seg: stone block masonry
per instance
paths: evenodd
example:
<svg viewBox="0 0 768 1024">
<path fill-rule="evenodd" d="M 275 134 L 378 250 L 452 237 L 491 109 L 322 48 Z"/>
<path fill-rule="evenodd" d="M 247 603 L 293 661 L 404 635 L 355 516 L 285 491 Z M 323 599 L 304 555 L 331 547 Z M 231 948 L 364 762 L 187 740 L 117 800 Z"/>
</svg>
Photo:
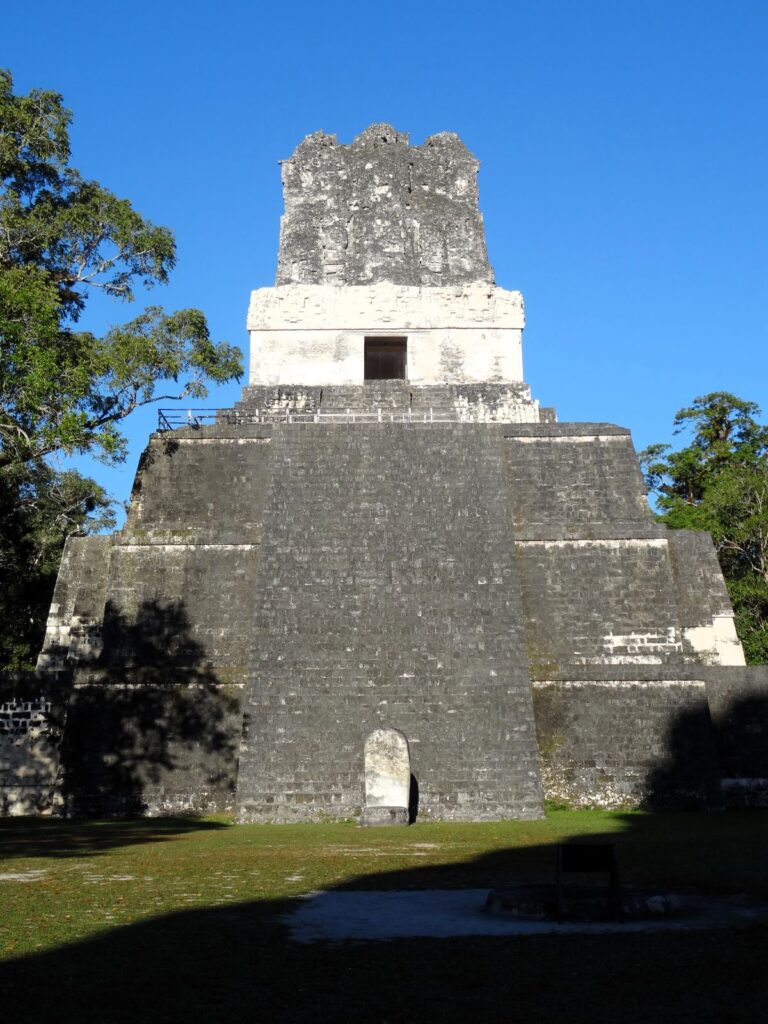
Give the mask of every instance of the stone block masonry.
<svg viewBox="0 0 768 1024">
<path fill-rule="evenodd" d="M 253 291 L 248 314 L 251 384 L 359 385 L 364 376 L 364 342 L 366 337 L 403 336 L 407 346 L 407 378 L 413 385 L 485 383 L 523 383 L 522 332 L 524 325 L 523 297 L 518 293 L 480 283 L 427 288 L 384 283 L 376 286 L 334 287 L 295 284 Z"/>
<path fill-rule="evenodd" d="M 441 385 L 416 385 L 398 380 L 370 381 L 362 390 L 360 385 L 290 386 L 251 386 L 244 388 L 241 399 L 234 407 L 234 415 L 244 419 L 265 418 L 269 420 L 294 418 L 344 420 L 363 414 L 369 418 L 380 417 L 384 421 L 410 419 L 425 422 L 448 420 L 463 422 L 537 423 L 553 416 L 553 410 L 542 410 L 525 383 Z"/>
<path fill-rule="evenodd" d="M 767 799 L 768 670 L 746 669 L 711 539 L 688 531 L 669 533 L 653 520 L 628 430 L 604 423 L 557 424 L 554 410 L 541 408 L 523 379 L 523 296 L 494 285 L 478 204 L 477 161 L 454 134 L 433 135 L 420 147 L 388 125 L 373 125 L 348 146 L 321 132 L 306 138 L 282 167 L 285 201 L 275 287 L 254 290 L 248 316 L 251 345 L 250 380 L 234 410 L 221 410 L 214 423 L 153 436 L 142 458 L 125 528 L 111 537 L 72 538 L 64 552 L 37 674 L 20 681 L 0 677 L 0 795 L 5 813 L 158 814 L 236 811 L 240 821 L 305 821 L 359 817 L 366 790 L 364 752 L 372 737 L 390 736 L 411 759 L 400 764 L 394 804 L 377 804 L 378 778 L 392 779 L 392 757 L 369 757 L 367 820 L 403 820 L 417 808 L 420 819 L 481 820 L 540 817 L 543 797 L 577 806 L 714 806 Z"/>
<path fill-rule="evenodd" d="M 54 810 L 56 785 L 60 764 L 60 746 L 64 730 L 71 687 L 69 678 L 60 673 L 0 673 L 0 815 L 12 816 L 50 813 Z"/>
<path fill-rule="evenodd" d="M 730 612 L 712 560 L 690 558 L 702 548 L 703 535 L 669 535 L 653 522 L 643 497 L 628 433 L 606 424 L 415 423 L 230 425 L 220 424 L 153 437 L 141 464 L 126 527 L 114 537 L 72 539 L 57 587 L 44 660 L 68 669 L 73 678 L 50 704 L 68 724 L 65 737 L 37 723 L 30 738 L 4 736 L 6 810 L 55 808 L 78 815 L 238 811 L 241 820 L 284 821 L 356 816 L 363 801 L 363 743 L 376 728 L 399 728 L 410 744 L 421 818 L 467 819 L 535 816 L 544 796 L 577 805 L 714 804 L 712 737 L 701 711 L 719 690 L 709 664 L 720 653 L 696 654 L 685 633 Z M 717 744 L 731 788 L 759 770 L 754 741 L 737 697 L 741 683 L 729 677 L 728 700 L 718 698 Z M 693 774 L 666 763 L 673 738 L 683 734 Z M 378 400 L 413 402 L 407 385 L 377 388 Z M 360 387 L 357 405 L 375 393 Z"/>
<path fill-rule="evenodd" d="M 689 634 L 731 614 L 713 557 L 703 558 L 703 534 L 668 534 L 655 523 L 643 498 L 628 432 L 607 424 L 413 423 L 227 425 L 223 423 L 153 437 L 142 460 L 125 529 L 112 538 L 73 538 L 65 556 L 52 610 L 46 659 L 72 675 L 49 703 L 61 720 L 51 733 L 38 721 L 30 737 L 2 735 L 6 811 L 53 808 L 79 815 L 237 811 L 242 820 L 287 821 L 357 816 L 362 805 L 364 740 L 377 728 L 397 728 L 407 737 L 419 790 L 419 816 L 458 820 L 537 815 L 543 795 L 579 806 L 710 805 L 717 802 L 707 701 L 718 700 L 717 746 L 730 789 L 753 793 L 760 762 L 755 731 L 744 708 L 763 707 L 763 698 L 738 702 L 742 681 L 728 677 L 727 701 L 713 676 L 722 648 L 696 652 Z M 413 403 L 413 389 L 395 384 L 305 395 L 306 401 Z M 684 733 L 685 758 L 668 765 L 669 752 Z M 457 397 L 446 385 L 441 401 Z"/>
<path fill-rule="evenodd" d="M 262 525 L 262 505 L 269 473 L 270 430 L 245 427 L 236 430 L 223 424 L 203 432 L 189 430 L 152 438 L 140 462 L 126 526 L 112 537 L 72 538 L 68 543 L 57 584 L 41 666 L 57 666 L 66 673 L 66 730 L 54 736 L 56 771 L 47 780 L 46 807 L 76 816 L 232 812 L 242 717 L 241 702 L 251 653 L 254 586 Z M 79 637 L 87 625 L 97 642 L 85 645 Z"/>
<path fill-rule="evenodd" d="M 106 536 L 90 537 L 69 537 L 63 554 L 47 623 L 43 648 L 38 660 L 38 669 L 49 672 L 65 670 L 70 653 L 81 661 L 89 661 L 99 656 L 102 648 L 102 628 L 105 597 L 108 579 L 112 538 Z"/>
<path fill-rule="evenodd" d="M 684 657 L 688 662 L 718 665 L 745 665 L 744 654 L 736 633 L 732 608 L 711 536 L 704 532 L 675 530 L 668 533 L 669 549 L 675 577 L 677 604 L 681 626 Z"/>
<path fill-rule="evenodd" d="M 762 806 L 768 806 L 768 665 L 754 665 L 745 667 L 708 665 L 703 670 L 709 707 L 714 726 L 721 778 L 724 783 L 724 797 L 727 803 L 744 804 L 755 802 L 752 798 L 757 795 Z"/>
<path fill-rule="evenodd" d="M 518 545 L 520 572 L 528 624 L 531 659 L 534 665 L 606 663 L 682 663 L 682 648 L 666 541 L 661 539 L 628 539 L 570 540 L 557 541 L 527 541 Z"/>
<path fill-rule="evenodd" d="M 517 583 L 502 434 L 495 428 L 476 425 L 274 426 L 271 483 L 266 501 L 251 668 L 238 781 L 238 816 L 241 821 L 290 821 L 358 815 L 363 798 L 363 754 L 365 739 L 376 727 L 399 729 L 407 739 L 419 792 L 420 816 L 454 820 L 536 817 L 542 813 L 532 704 L 523 618 Z"/>
<path fill-rule="evenodd" d="M 407 136 L 388 125 L 372 125 L 350 145 L 339 145 L 335 136 L 319 132 L 307 137 L 281 168 L 286 208 L 281 223 L 276 285 L 299 284 L 363 285 L 385 281 L 398 284 L 438 286 L 473 281 L 493 282 L 487 256 L 482 218 L 477 207 L 477 161 L 453 132 L 430 136 L 420 147 L 410 147 Z"/>
<path fill-rule="evenodd" d="M 629 432 L 608 424 L 541 424 L 507 430 L 508 472 L 532 668 L 560 665 L 599 664 L 743 664 L 743 655 L 735 635 L 733 614 L 709 536 L 688 531 L 667 531 L 654 522 L 647 501 Z"/>
<path fill-rule="evenodd" d="M 161 681 L 152 681 L 153 674 L 136 670 L 81 672 L 68 702 L 67 723 L 61 748 L 56 798 L 58 813 L 73 817 L 109 817 L 228 813 L 234 812 L 237 760 L 242 718 L 242 685 L 222 682 L 226 675 L 203 669 L 196 673 L 187 667 L 165 665 L 153 675 Z"/>
<path fill-rule="evenodd" d="M 641 806 L 658 808 L 697 809 L 722 806 L 717 755 L 704 682 L 683 666 L 677 671 L 642 665 L 561 668 L 555 679 L 535 679 L 533 693 L 545 796 L 554 803 L 575 807 L 631 808 Z"/>
<path fill-rule="evenodd" d="M 508 435 L 508 469 L 511 487 L 512 512 L 518 536 L 542 539 L 563 539 L 571 531 L 608 525 L 615 536 L 620 536 L 622 527 L 628 535 L 661 535 L 662 531 L 654 526 L 629 431 L 607 424 L 588 424 L 584 423 L 532 430 L 526 436 L 517 431 Z"/>
</svg>

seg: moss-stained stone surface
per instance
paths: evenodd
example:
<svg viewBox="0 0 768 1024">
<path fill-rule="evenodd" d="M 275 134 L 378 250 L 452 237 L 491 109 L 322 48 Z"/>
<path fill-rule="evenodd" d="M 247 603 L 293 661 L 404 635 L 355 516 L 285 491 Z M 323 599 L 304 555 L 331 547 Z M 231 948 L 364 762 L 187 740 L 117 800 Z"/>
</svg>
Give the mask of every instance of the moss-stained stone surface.
<svg viewBox="0 0 768 1024">
<path fill-rule="evenodd" d="M 371 125 L 350 145 L 340 145 L 335 136 L 319 132 L 307 137 L 282 165 L 285 211 L 281 224 L 277 285 L 300 283 L 350 285 L 389 282 L 410 285 L 447 285 L 470 281 L 493 281 L 487 256 L 482 218 L 477 208 L 477 161 L 455 134 L 446 132 L 429 137 L 421 146 L 411 147 L 407 136 L 388 125 Z"/>
<path fill-rule="evenodd" d="M 309 820 L 356 816 L 363 802 L 363 744 L 377 726 L 401 728 L 410 744 L 421 818 L 532 816 L 540 806 L 540 795 L 575 806 L 718 805 L 717 776 L 731 779 L 729 802 L 742 802 L 755 788 L 738 780 L 768 776 L 760 751 L 766 716 L 764 672 L 724 667 L 697 664 L 678 636 L 694 616 L 693 569 L 681 570 L 682 544 L 669 554 L 667 536 L 634 497 L 612 498 L 635 479 L 634 454 L 625 432 L 603 424 L 222 424 L 153 438 L 139 471 L 126 528 L 114 537 L 76 539 L 62 565 L 47 654 L 74 679 L 74 693 L 58 689 L 58 720 L 39 721 L 35 741 L 2 736 L 6 809 L 61 810 L 77 815 L 233 810 L 250 820 Z M 704 561 L 709 600 L 699 616 L 723 611 L 713 565 Z M 532 455 L 542 444 L 563 455 L 560 464 Z M 46 771 L 40 773 L 38 753 L 46 743 Z M 69 729 L 58 760 L 65 711 Z M 21 803 L 18 772 L 27 773 Z M 239 745 L 243 709 L 247 738 Z"/>
<path fill-rule="evenodd" d="M 242 820 L 295 820 L 316 817 L 319 808 L 342 816 L 356 814 L 362 799 L 363 747 L 367 735 L 379 726 L 399 729 L 408 739 L 422 816 L 456 820 L 535 816 L 541 813 L 538 766 L 522 611 L 517 588 L 501 429 L 477 425 L 372 424 L 273 429 L 273 479 L 266 502 L 255 622 L 257 638 L 246 706 L 247 726 L 240 761 L 238 808 Z"/>
<path fill-rule="evenodd" d="M 307 138 L 283 165 L 284 206 L 276 287 L 256 289 L 250 304 L 251 374 L 240 401 L 209 424 L 153 435 L 140 463 L 125 529 L 110 537 L 72 538 L 64 553 L 37 677 L 0 680 L 0 776 L 6 808 L 98 815 L 232 811 L 248 822 L 357 817 L 364 797 L 363 743 L 378 727 L 399 729 L 408 743 L 413 776 L 408 800 L 421 818 L 469 820 L 541 816 L 543 797 L 578 806 L 717 806 L 766 792 L 767 670 L 745 669 L 716 555 L 706 534 L 666 532 L 650 513 L 629 431 L 606 423 L 561 424 L 531 396 L 522 367 L 523 296 L 494 286 L 478 205 L 475 159 L 455 135 L 440 134 L 415 147 L 388 125 L 373 125 L 349 146 L 322 132 Z M 384 339 L 398 358 L 373 373 L 365 358 Z"/>
</svg>

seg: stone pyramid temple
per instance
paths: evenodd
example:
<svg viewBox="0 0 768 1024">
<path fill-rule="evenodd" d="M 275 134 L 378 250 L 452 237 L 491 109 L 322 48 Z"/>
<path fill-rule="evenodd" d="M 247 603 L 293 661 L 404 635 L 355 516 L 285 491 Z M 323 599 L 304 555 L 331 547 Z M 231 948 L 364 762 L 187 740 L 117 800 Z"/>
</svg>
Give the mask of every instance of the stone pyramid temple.
<svg viewBox="0 0 768 1024">
<path fill-rule="evenodd" d="M 4 809 L 86 815 L 235 811 L 239 821 L 302 821 L 357 817 L 376 801 L 371 736 L 390 736 L 388 751 L 404 751 L 409 819 L 481 820 L 541 817 L 545 799 L 574 807 L 713 806 L 763 791 L 766 729 L 738 718 L 746 700 L 766 700 L 766 671 L 746 667 L 712 540 L 707 534 L 664 529 L 650 512 L 629 430 L 608 423 L 561 423 L 529 393 L 522 366 L 523 297 L 495 285 L 478 205 L 477 161 L 455 134 L 438 134 L 416 146 L 388 125 L 373 125 L 348 146 L 321 132 L 307 137 L 281 166 L 285 199 L 275 286 L 256 289 L 250 298 L 250 380 L 233 410 L 164 412 L 139 464 L 126 525 L 114 535 L 71 539 L 64 554 L 37 674 L 5 700 Z"/>
</svg>

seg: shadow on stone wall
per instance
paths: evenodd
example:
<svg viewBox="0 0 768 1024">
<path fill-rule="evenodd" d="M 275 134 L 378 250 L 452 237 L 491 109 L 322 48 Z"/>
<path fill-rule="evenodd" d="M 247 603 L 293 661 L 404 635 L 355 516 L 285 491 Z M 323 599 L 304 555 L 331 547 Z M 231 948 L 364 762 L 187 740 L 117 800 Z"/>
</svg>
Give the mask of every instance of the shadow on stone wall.
<svg viewBox="0 0 768 1024">
<path fill-rule="evenodd" d="M 163 683 L 189 680 L 193 676 L 198 680 L 216 683 L 217 679 L 204 647 L 193 635 L 189 618 L 183 601 L 162 602 L 152 600 L 142 602 L 134 615 L 126 615 L 113 601 L 107 601 L 104 614 L 103 649 L 98 664 L 112 682 L 125 681 L 126 670 L 140 673 L 139 681 Z"/>
<path fill-rule="evenodd" d="M 715 738 L 707 705 L 703 702 L 676 714 L 667 727 L 665 741 L 665 753 L 662 760 L 653 765 L 648 772 L 644 788 L 646 795 L 642 805 L 648 810 L 684 810 L 717 809 L 722 806 L 719 784 L 719 771 Z"/>
<path fill-rule="evenodd" d="M 223 685 L 207 659 L 204 647 L 194 638 L 183 603 L 144 602 L 134 617 L 125 616 L 113 605 L 106 610 L 103 654 L 93 669 L 79 672 L 69 706 L 61 753 L 61 795 L 65 815 L 75 817 L 108 817 L 146 814 L 209 813 L 232 810 L 240 729 L 240 693 L 236 687 Z"/>
<path fill-rule="evenodd" d="M 768 692 L 764 695 L 753 694 L 743 698 L 733 698 L 713 713 L 713 722 L 718 755 L 723 773 L 723 777 L 768 778 Z"/>
<path fill-rule="evenodd" d="M 643 805 L 649 809 L 718 809 L 729 804 L 747 804 L 751 802 L 764 806 L 768 791 L 764 781 L 768 778 L 768 695 L 750 695 L 743 697 L 732 697 L 710 710 L 705 706 L 691 708 L 679 714 L 669 726 L 665 759 L 649 771 L 646 783 L 647 798 Z"/>
</svg>

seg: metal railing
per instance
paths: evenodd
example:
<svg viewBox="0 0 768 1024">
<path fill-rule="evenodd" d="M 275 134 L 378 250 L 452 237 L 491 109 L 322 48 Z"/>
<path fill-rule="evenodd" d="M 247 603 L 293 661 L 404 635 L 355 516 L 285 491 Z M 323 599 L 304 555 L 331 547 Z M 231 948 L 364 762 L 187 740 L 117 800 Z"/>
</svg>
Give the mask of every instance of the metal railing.
<svg viewBox="0 0 768 1024">
<path fill-rule="evenodd" d="M 222 414 L 232 410 L 225 410 L 210 408 L 192 408 L 186 409 L 174 408 L 172 409 L 158 409 L 158 431 L 164 431 L 173 430 L 182 427 L 198 427 L 210 423 L 222 422 Z"/>
<path fill-rule="evenodd" d="M 415 411 L 410 409 L 404 411 L 386 410 L 381 408 L 371 411 L 349 409 L 334 412 L 318 410 L 310 411 L 299 411 L 291 409 L 257 409 L 247 412 L 224 409 L 191 408 L 187 409 L 158 409 L 158 431 L 164 432 L 186 427 L 198 428 L 210 424 L 225 424 L 229 425 L 283 423 L 416 423 L 467 422 L 473 419 L 467 410 L 435 410 L 431 407 L 426 410 Z"/>
</svg>

